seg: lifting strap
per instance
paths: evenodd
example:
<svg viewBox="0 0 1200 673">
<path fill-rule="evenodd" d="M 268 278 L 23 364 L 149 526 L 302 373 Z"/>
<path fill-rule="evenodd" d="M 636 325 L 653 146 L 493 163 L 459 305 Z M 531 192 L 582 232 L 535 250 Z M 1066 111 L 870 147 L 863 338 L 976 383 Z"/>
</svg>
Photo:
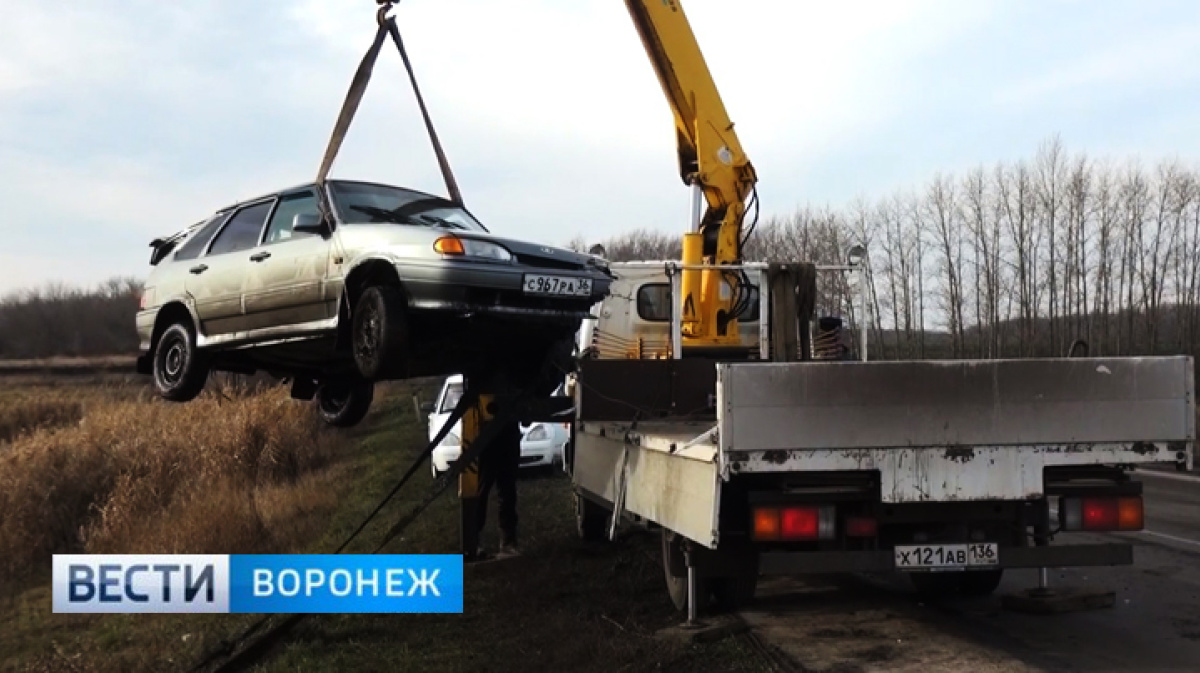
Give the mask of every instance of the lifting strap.
<svg viewBox="0 0 1200 673">
<path fill-rule="evenodd" d="M 360 104 L 371 75 L 385 36 L 390 36 L 402 59 L 415 95 L 451 201 L 460 206 L 464 205 L 462 196 L 418 86 L 412 65 L 393 17 L 385 17 L 393 2 L 389 0 L 381 0 L 377 18 L 378 30 L 370 47 L 364 56 L 352 81 L 330 139 L 317 175 L 317 184 L 324 184 Z"/>
</svg>

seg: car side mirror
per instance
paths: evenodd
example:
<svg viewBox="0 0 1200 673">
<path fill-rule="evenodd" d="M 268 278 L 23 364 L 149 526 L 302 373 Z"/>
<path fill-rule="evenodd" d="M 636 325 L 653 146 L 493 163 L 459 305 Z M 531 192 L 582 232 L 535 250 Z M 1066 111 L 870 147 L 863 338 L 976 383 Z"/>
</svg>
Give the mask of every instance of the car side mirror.
<svg viewBox="0 0 1200 673">
<path fill-rule="evenodd" d="M 318 215 L 311 213 L 298 213 L 293 217 L 292 228 L 293 232 L 315 234 L 323 236 L 327 235 L 328 229 L 323 221 Z"/>
</svg>

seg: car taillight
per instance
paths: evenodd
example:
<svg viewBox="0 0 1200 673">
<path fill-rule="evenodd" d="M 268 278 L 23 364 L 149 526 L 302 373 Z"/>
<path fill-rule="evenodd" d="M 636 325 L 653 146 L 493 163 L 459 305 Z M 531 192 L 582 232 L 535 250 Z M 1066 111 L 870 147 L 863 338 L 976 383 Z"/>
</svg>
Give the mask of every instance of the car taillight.
<svg viewBox="0 0 1200 673">
<path fill-rule="evenodd" d="M 1122 497 L 1063 497 L 1060 502 L 1060 522 L 1063 530 L 1074 531 L 1124 531 L 1141 530 L 1144 525 L 1144 517 L 1143 502 L 1141 496 L 1126 496 Z"/>
<path fill-rule="evenodd" d="M 852 516 L 845 519 L 845 533 L 847 537 L 858 537 L 863 538 L 876 537 L 878 528 L 877 522 L 874 518 L 866 517 Z"/>
<path fill-rule="evenodd" d="M 764 506 L 753 509 L 753 539 L 757 541 L 810 541 L 822 539 L 833 539 L 835 531 L 835 509 L 831 506 Z"/>
</svg>

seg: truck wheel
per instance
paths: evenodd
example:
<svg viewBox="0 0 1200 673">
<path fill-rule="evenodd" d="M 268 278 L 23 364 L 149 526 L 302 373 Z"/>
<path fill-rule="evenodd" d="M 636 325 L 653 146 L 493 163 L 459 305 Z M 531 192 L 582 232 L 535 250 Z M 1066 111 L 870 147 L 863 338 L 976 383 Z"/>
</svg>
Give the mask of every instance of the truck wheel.
<svg viewBox="0 0 1200 673">
<path fill-rule="evenodd" d="M 589 500 L 577 492 L 574 495 L 577 530 L 581 539 L 588 542 L 600 542 L 608 540 L 608 529 L 612 514 L 599 505 Z"/>
<path fill-rule="evenodd" d="M 400 289 L 389 285 L 367 287 L 355 306 L 352 325 L 352 348 L 356 367 L 363 378 L 373 381 L 400 378 L 405 368 L 407 348 L 405 309 L 405 302 Z"/>
<path fill-rule="evenodd" d="M 661 535 L 664 573 L 668 594 L 673 605 L 679 612 L 688 612 L 688 586 L 686 568 L 682 574 L 677 574 L 677 569 L 686 567 L 681 538 L 675 533 L 664 528 Z M 709 608 L 712 589 L 711 580 L 697 576 L 697 614 L 703 613 Z"/>
<path fill-rule="evenodd" d="M 341 381 L 322 382 L 315 394 L 315 398 L 318 414 L 324 422 L 332 426 L 344 428 L 356 425 L 363 420 L 368 412 L 373 400 L 374 384 L 369 381 Z"/>
<path fill-rule="evenodd" d="M 1003 568 L 993 570 L 965 572 L 961 576 L 959 589 L 963 596 L 980 597 L 989 595 L 997 589 L 1003 577 Z"/>
<path fill-rule="evenodd" d="M 205 357 L 197 349 L 194 331 L 190 326 L 180 321 L 168 326 L 163 332 L 156 345 L 152 364 L 152 370 L 156 393 L 165 400 L 176 402 L 187 402 L 197 397 L 204 387 L 210 371 Z"/>
</svg>

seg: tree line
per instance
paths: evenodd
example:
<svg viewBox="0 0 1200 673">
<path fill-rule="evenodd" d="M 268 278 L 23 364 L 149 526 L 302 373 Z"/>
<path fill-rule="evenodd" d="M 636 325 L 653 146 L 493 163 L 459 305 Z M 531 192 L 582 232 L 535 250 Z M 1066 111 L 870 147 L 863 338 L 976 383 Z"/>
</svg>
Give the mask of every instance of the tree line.
<svg viewBox="0 0 1200 673">
<path fill-rule="evenodd" d="M 1104 160 L 1066 151 L 1058 138 L 1050 138 L 1027 160 L 976 168 L 960 175 L 936 175 L 922 187 L 873 200 L 861 199 L 842 208 L 804 206 L 789 214 L 764 217 L 745 245 L 749 261 L 808 261 L 820 264 L 845 264 L 847 251 L 859 243 L 867 248 L 867 311 L 859 306 L 856 276 L 833 271 L 819 276 L 818 313 L 841 316 L 856 331 L 861 325 L 870 331 L 872 357 L 896 358 L 967 357 L 989 358 L 1063 356 L 1077 339 L 1085 340 L 1092 355 L 1199 353 L 1200 344 L 1200 170 L 1177 159 L 1163 159 L 1149 166 L 1137 161 Z M 53 284 L 0 298 L 0 359 L 136 353 L 137 339 L 133 325 L 142 283 L 130 278 L 113 278 L 92 289 Z M 680 259 L 681 235 L 644 229 L 628 232 L 601 242 L 613 261 Z M 578 250 L 590 249 L 590 243 L 578 237 L 566 245 Z"/>
<path fill-rule="evenodd" d="M 138 342 L 134 323 L 143 283 L 135 279 L 118 277 L 106 281 L 93 288 L 71 287 L 61 283 L 51 283 L 39 288 L 15 292 L 0 299 L 0 358 L 11 359 L 45 358 L 55 356 L 93 356 L 137 353 Z"/>
<path fill-rule="evenodd" d="M 1200 316 L 1200 170 L 1177 159 L 1163 159 L 1149 166 L 1133 160 L 1115 161 L 1069 153 L 1056 136 L 1042 143 L 1032 159 L 977 168 L 960 175 L 936 175 L 922 187 L 874 200 L 861 199 L 843 208 L 802 207 L 789 215 L 766 217 L 746 244 L 747 261 L 808 261 L 820 264 L 845 264 L 848 249 L 859 243 L 868 249 L 867 308 L 863 317 L 854 276 L 834 272 L 820 275 L 818 310 L 870 329 L 872 356 L 891 358 L 968 357 L 988 358 L 1063 356 L 1078 338 L 1086 342 L 1091 355 L 1197 353 Z M 602 242 L 609 260 L 679 259 L 680 235 L 639 229 Z M 569 246 L 587 250 L 586 241 L 575 239 Z"/>
</svg>

